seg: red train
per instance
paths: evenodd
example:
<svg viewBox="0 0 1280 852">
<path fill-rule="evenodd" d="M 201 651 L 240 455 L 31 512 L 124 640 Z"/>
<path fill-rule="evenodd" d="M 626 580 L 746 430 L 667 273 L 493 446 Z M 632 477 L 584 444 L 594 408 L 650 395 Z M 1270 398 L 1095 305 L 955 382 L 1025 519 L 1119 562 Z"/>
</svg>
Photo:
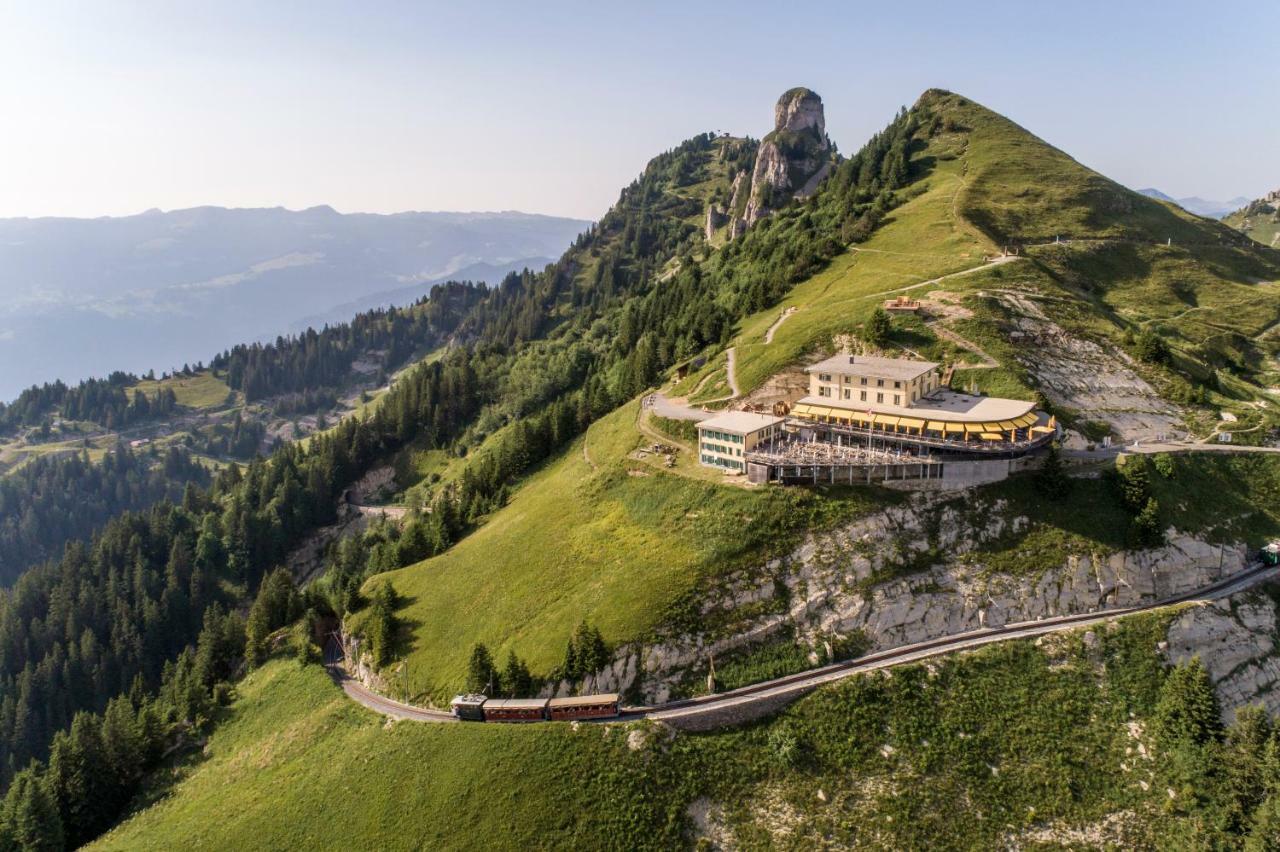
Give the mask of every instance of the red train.
<svg viewBox="0 0 1280 852">
<path fill-rule="evenodd" d="M 452 712 L 458 719 L 467 721 L 506 722 L 566 721 L 617 717 L 620 713 L 619 695 L 615 694 L 602 694 L 561 698 L 513 699 L 497 699 L 477 694 L 457 695 L 451 703 Z"/>
</svg>

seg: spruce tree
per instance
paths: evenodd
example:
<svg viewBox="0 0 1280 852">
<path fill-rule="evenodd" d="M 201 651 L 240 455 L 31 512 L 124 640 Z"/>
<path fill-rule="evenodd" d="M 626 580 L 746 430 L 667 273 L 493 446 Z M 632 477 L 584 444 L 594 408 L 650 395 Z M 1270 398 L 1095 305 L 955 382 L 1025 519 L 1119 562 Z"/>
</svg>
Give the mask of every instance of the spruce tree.
<svg viewBox="0 0 1280 852">
<path fill-rule="evenodd" d="M 532 678 L 527 666 L 512 650 L 509 654 L 502 675 L 502 681 L 503 691 L 511 697 L 519 697 L 528 696 L 532 691 Z"/>
<path fill-rule="evenodd" d="M 1159 741 L 1167 746 L 1200 745 L 1217 739 L 1222 729 L 1216 697 L 1206 669 L 1197 656 L 1171 670 L 1161 688 L 1153 716 L 1153 727 Z"/>
<path fill-rule="evenodd" d="M 477 643 L 473 647 L 468 666 L 468 675 L 466 687 L 468 693 L 487 693 L 500 683 L 490 652 L 485 644 Z"/>
<path fill-rule="evenodd" d="M 19 772 L 12 781 L 0 809 L 0 848 L 27 850 L 34 852 L 61 852 L 66 846 L 63 827 L 56 803 L 46 787 L 45 779 L 40 776 L 37 765 L 33 764 L 30 768 Z"/>
<path fill-rule="evenodd" d="M 1070 492 L 1072 485 L 1071 479 L 1067 476 L 1058 445 L 1055 443 L 1050 445 L 1043 464 L 1036 477 L 1036 486 L 1044 495 L 1053 499 L 1060 499 L 1066 496 Z"/>
<path fill-rule="evenodd" d="M 863 339 L 868 343 L 874 346 L 881 347 L 887 342 L 892 332 L 892 320 L 886 311 L 881 307 L 876 307 L 864 325 L 863 334 Z"/>
</svg>

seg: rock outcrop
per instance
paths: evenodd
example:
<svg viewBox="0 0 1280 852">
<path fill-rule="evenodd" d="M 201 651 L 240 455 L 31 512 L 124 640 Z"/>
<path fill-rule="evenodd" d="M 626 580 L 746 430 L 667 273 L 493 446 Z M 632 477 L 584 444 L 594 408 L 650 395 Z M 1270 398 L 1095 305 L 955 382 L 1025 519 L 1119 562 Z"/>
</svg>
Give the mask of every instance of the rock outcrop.
<svg viewBox="0 0 1280 852">
<path fill-rule="evenodd" d="M 811 651 L 811 660 L 835 643 L 855 641 L 872 652 L 991 626 L 1156 602 L 1212 583 L 1247 567 L 1244 546 L 1217 546 L 1171 531 L 1165 547 L 1138 551 L 1080 553 L 1030 566 L 1017 574 L 999 573 L 982 562 L 982 551 L 1005 538 L 1022 534 L 1031 522 L 999 499 L 976 507 L 969 498 L 916 495 L 905 503 L 828 532 L 810 535 L 792 554 L 730 576 L 716 588 L 700 593 L 703 622 L 720 625 L 713 631 L 659 636 L 649 643 L 619 648 L 613 665 L 597 678 L 593 688 L 605 691 L 637 689 L 647 701 L 664 701 L 684 683 L 705 674 L 707 659 L 787 636 Z"/>
<path fill-rule="evenodd" d="M 813 193 L 834 162 L 834 151 L 825 130 L 825 117 L 821 98 L 809 89 L 801 87 L 785 92 L 775 106 L 775 127 L 763 139 L 749 168 L 734 174 L 727 209 L 714 205 L 709 209 L 704 233 L 708 241 L 721 227 L 726 227 L 728 239 L 733 239 L 742 234 L 751 224 L 768 215 L 794 197 L 805 197 Z"/>
<path fill-rule="evenodd" d="M 717 204 L 713 204 L 708 207 L 706 221 L 704 231 L 704 235 L 707 240 L 711 240 L 716 230 L 723 226 L 729 220 L 726 214 Z"/>
<path fill-rule="evenodd" d="M 823 106 L 820 97 L 809 89 L 800 87 L 784 93 L 775 107 L 775 128 L 761 142 L 751 179 L 751 193 L 744 212 L 745 223 L 749 226 L 779 207 L 806 187 L 812 177 L 828 168 L 832 157 L 831 144 L 826 134 Z"/>
<path fill-rule="evenodd" d="M 1239 709 L 1251 705 L 1261 705 L 1272 715 L 1280 714 L 1280 649 L 1277 645 L 1277 608 L 1273 599 L 1258 591 L 1246 591 L 1223 600 L 1196 606 L 1183 613 L 1169 626 L 1166 654 L 1171 663 L 1180 663 L 1198 655 L 1213 682 L 1225 723 L 1230 723 Z"/>
</svg>

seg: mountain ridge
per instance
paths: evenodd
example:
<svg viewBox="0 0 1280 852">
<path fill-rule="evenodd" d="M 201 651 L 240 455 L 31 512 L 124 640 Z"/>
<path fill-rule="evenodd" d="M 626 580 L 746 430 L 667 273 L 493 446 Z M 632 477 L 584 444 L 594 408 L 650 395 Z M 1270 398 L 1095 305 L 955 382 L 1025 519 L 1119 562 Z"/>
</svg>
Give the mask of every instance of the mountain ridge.
<svg viewBox="0 0 1280 852">
<path fill-rule="evenodd" d="M 1155 188 L 1149 187 L 1136 190 L 1140 194 L 1177 205 L 1191 212 L 1208 218 L 1221 219 L 1236 211 L 1249 202 L 1249 198 L 1238 196 L 1228 201 L 1219 201 L 1207 200 L 1197 196 L 1175 198 Z"/>
<path fill-rule="evenodd" d="M 651 415 L 642 403 L 655 386 L 709 405 L 734 384 L 755 395 L 798 366 L 855 339 L 888 294 L 913 291 L 938 317 L 892 320 L 883 347 L 955 366 L 957 382 L 1044 402 L 1079 440 L 1132 428 L 1117 409 L 1100 428 L 1051 367 L 1079 362 L 1085 375 L 1116 363 L 1202 435 L 1218 434 L 1218 409 L 1236 414 L 1238 441 L 1263 440 L 1276 415 L 1267 395 L 1278 256 L 1214 224 L 1136 196 L 1004 118 L 956 94 L 932 91 L 829 173 L 808 198 L 789 201 L 729 240 L 702 230 L 707 205 L 731 191 L 738 141 L 702 134 L 654 158 L 606 215 L 546 270 L 511 275 L 493 291 L 439 291 L 461 303 L 430 330 L 448 341 L 335 429 L 219 476 L 210 492 L 110 525 L 95 548 L 24 576 L 0 618 L 0 657 L 11 685 L 29 654 L 43 668 L 63 658 L 59 637 L 87 629 L 107 660 L 159 662 L 113 645 L 133 619 L 185 617 L 184 630 L 145 632 L 177 650 L 200 626 L 147 576 L 184 589 L 194 560 L 204 581 L 189 586 L 243 611 L 257 585 L 244 656 L 262 661 L 268 635 L 304 610 L 287 576 L 267 571 L 307 534 L 350 506 L 353 479 L 385 479 L 406 510 L 403 524 L 377 523 L 335 548 L 304 600 L 327 620 L 296 620 L 289 644 L 300 660 L 314 659 L 313 636 L 343 618 L 388 689 L 413 698 L 446 696 L 466 684 L 537 679 L 570 691 L 627 669 L 609 656 L 631 646 L 688 640 L 682 690 L 707 682 L 703 652 L 714 643 L 721 678 L 801 670 L 859 645 L 842 624 L 806 622 L 811 590 L 792 596 L 785 576 L 814 535 L 884 513 L 890 533 L 911 523 L 934 529 L 897 491 L 875 487 L 744 488 L 698 465 L 686 431 Z M 1194 680 L 1191 700 L 1173 691 L 1196 671 L 1168 668 L 1157 647 L 1168 625 L 1154 619 L 1038 647 L 1027 644 L 827 690 L 758 728 L 692 740 L 649 726 L 456 730 L 458 737 L 505 745 L 550 811 L 602 817 L 547 827 L 555 836 L 665 845 L 719 837 L 785 841 L 763 832 L 783 808 L 799 834 L 924 847 L 963 831 L 992 845 L 1040 830 L 1043 818 L 1079 825 L 1140 805 L 1139 830 L 1168 806 L 1163 777 L 1137 793 L 1118 766 L 1140 741 L 1144 754 L 1171 746 L 1142 732 L 1189 701 L 1216 714 L 1210 681 Z M 447 758 L 449 747 L 405 724 L 383 724 L 348 706 L 314 666 L 278 660 L 254 671 L 212 746 L 206 775 L 193 756 L 186 780 L 116 836 L 161 845 L 192 835 L 188 819 L 244 843 L 263 842 L 255 824 L 298 838 L 336 812 L 313 793 L 347 789 L 348 775 L 310 788 L 327 747 L 376 767 L 361 746 Z M 1133 461 L 1050 497 L 1025 476 L 938 511 L 992 526 L 976 553 L 988 581 L 1065 560 L 1124 558 L 1133 526 L 1130 490 L 1171 527 L 1224 544 L 1279 531 L 1269 460 L 1207 465 L 1191 454 L 1176 463 Z M 196 645 L 168 669 L 148 713 L 198 728 L 231 689 L 218 686 L 237 663 L 234 617 L 209 608 Z M 857 542 L 822 550 L 837 580 L 826 592 L 854 604 L 886 580 L 901 580 L 915 597 L 939 594 L 924 572 L 954 556 L 935 529 L 920 545 L 879 554 L 875 572 Z M 249 347 L 220 368 L 239 387 L 255 376 L 267 392 L 308 380 L 308 360 L 347 362 L 353 329 L 336 329 L 331 353 L 309 335 L 276 351 Z M 468 813 L 508 814 L 510 787 L 491 781 L 494 761 L 446 777 L 467 790 Z M 401 828 L 405 813 L 382 819 L 407 770 L 361 775 L 373 813 L 365 839 Z M 89 601 L 119 581 L 132 595 L 109 612 L 49 608 L 47 601 Z M 427 829 L 436 845 L 467 845 L 476 837 L 447 813 Z M 289 779 L 293 805 L 282 814 L 251 782 Z M 22 715 L 55 730 L 63 720 L 26 689 Z M 220 821 L 210 790 L 257 795 Z M 1212 508 L 1226 492 L 1252 510 L 1224 525 Z M 550 777 L 545 745 L 575 764 L 567 780 Z M 90 720 L 57 747 L 65 758 L 85 739 Z M 1097 348 L 1100 364 L 1080 361 L 1087 349 L 1054 349 L 1078 341 Z M 533 842 L 507 821 L 494 837 Z M 38 621 L 37 641 L 19 642 L 13 632 Z M 23 770 L 13 788 L 24 794 L 38 770 Z M 60 757 L 47 772 L 56 780 L 73 764 Z M 396 328 L 404 313 L 365 319 Z M 434 298 L 414 308 L 416 315 L 443 310 Z M 1202 798 L 1178 799 L 1198 819 Z M 718 589 L 732 605 L 707 607 Z M 643 696 L 644 673 L 625 687 Z M 74 824 L 80 838 L 103 827 Z M 978 350 L 997 366 L 972 364 Z M 1168 348 L 1139 346 L 1154 335 Z M 952 708 L 938 728 L 936 706 Z"/>
</svg>

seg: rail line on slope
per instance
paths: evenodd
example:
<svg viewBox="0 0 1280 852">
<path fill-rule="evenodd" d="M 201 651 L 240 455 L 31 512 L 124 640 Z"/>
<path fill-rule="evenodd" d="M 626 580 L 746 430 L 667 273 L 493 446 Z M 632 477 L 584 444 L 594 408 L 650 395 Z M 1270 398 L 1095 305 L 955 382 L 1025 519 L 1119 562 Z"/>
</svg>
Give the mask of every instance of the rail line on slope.
<svg viewBox="0 0 1280 852">
<path fill-rule="evenodd" d="M 821 686 L 861 673 L 906 664 L 999 642 L 1028 638 L 1099 623 L 1186 602 L 1211 600 L 1231 595 L 1264 581 L 1280 579 L 1280 568 L 1255 563 L 1252 567 L 1202 588 L 1147 604 L 1047 618 L 1036 621 L 1009 624 L 999 628 L 983 628 L 865 655 L 861 657 L 719 693 L 655 705 L 625 708 L 620 716 L 607 721 L 630 721 L 646 719 L 667 721 L 720 713 L 753 704 L 791 700 Z M 448 712 L 420 707 L 391 699 L 370 690 L 348 675 L 341 665 L 341 653 L 331 650 L 326 653 L 326 665 L 331 675 L 350 699 L 370 709 L 393 718 L 429 722 L 452 722 L 456 719 Z"/>
</svg>

